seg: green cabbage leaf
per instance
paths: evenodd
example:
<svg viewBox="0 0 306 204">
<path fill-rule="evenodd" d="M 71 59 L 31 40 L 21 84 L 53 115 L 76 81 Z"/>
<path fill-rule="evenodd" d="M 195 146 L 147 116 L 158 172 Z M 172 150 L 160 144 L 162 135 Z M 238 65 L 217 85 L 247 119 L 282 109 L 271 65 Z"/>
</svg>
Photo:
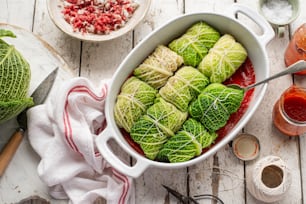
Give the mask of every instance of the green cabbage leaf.
<svg viewBox="0 0 306 204">
<path fill-rule="evenodd" d="M 117 100 L 115 105 L 114 112 L 115 120 L 118 126 L 125 129 L 129 133 L 131 128 L 134 124 L 146 111 L 154 102 L 157 92 L 158 91 L 151 86 L 135 77 L 132 76 L 122 85 L 120 94 L 117 96 Z"/>
<path fill-rule="evenodd" d="M 197 67 L 200 62 L 202 61 L 203 57 L 207 55 L 208 51 L 217 41 L 220 37 L 220 33 L 208 24 L 204 22 L 200 22 L 195 24 L 187 30 L 185 34 L 169 43 L 169 48 L 176 52 L 183 57 L 185 65 L 190 66 Z"/>
<path fill-rule="evenodd" d="M 182 112 L 178 110 L 175 106 L 159 98 L 147 111 L 146 115 L 142 117 L 132 126 L 130 134 L 131 138 L 137 143 L 138 143 L 148 158 L 154 160 L 159 151 L 167 140 L 167 138 L 173 136 L 181 127 L 187 117 L 187 112 Z"/>
<path fill-rule="evenodd" d="M 145 59 L 143 63 L 138 66 L 134 71 L 134 75 L 140 79 L 146 82 L 153 87 L 157 89 L 158 89 L 163 86 L 164 86 L 170 76 L 172 76 L 175 71 L 181 66 L 183 62 L 183 58 L 176 53 L 171 50 L 167 47 L 162 45 L 159 45 L 152 54 Z"/>
<path fill-rule="evenodd" d="M 193 101 L 189 107 L 189 112 L 190 116 L 199 121 L 200 121 L 209 132 L 214 132 L 225 125 L 229 118 L 232 113 L 236 112 L 239 108 L 243 99 L 244 92 L 241 88 L 241 90 L 233 88 L 226 87 L 225 85 L 217 83 L 213 83 L 208 85 L 198 97 L 195 101 Z"/>
<path fill-rule="evenodd" d="M 209 79 L 196 69 L 190 66 L 184 66 L 177 71 L 174 76 L 170 77 L 165 86 L 158 91 L 162 98 L 176 106 L 180 110 L 185 112 L 188 111 L 188 106 L 191 100 L 195 98 L 209 83 Z"/>
<path fill-rule="evenodd" d="M 203 148 L 210 146 L 217 137 L 216 133 L 211 134 L 206 131 L 203 125 L 199 122 L 194 119 L 190 118 L 183 125 L 182 129 L 178 132 L 165 143 L 163 147 L 158 154 L 157 158 L 162 161 L 168 161 L 172 163 L 181 162 L 187 161 L 201 154 Z"/>
<path fill-rule="evenodd" d="M 143 115 L 135 124 L 132 128 L 131 131 L 130 135 L 133 140 L 134 141 L 139 144 L 144 153 L 146 157 L 152 160 L 154 160 L 156 156 L 162 147 L 165 142 L 167 141 L 168 137 L 167 135 L 159 125 L 153 119 L 146 115 Z"/>
<path fill-rule="evenodd" d="M 158 160 L 163 161 L 168 161 L 172 163 L 182 162 L 187 161 L 195 157 L 196 156 L 200 155 L 202 149 L 201 145 L 192 134 L 186 131 L 179 131 L 176 135 L 172 137 L 168 140 L 160 151 L 157 156 Z"/>
<path fill-rule="evenodd" d="M 247 52 L 243 46 L 239 43 L 235 41 L 235 40 L 230 34 L 225 34 L 218 40 L 214 47 L 209 50 L 209 52 L 203 59 L 199 65 L 198 68 L 201 72 L 209 78 L 211 83 L 221 83 L 227 79 L 231 77 L 247 58 Z"/>
<path fill-rule="evenodd" d="M 10 45 L 3 40 L 1 38 L 6 37 L 17 37 L 11 31 L 7 30 L 2 30 L 0 29 L 0 123 L 4 122 L 18 115 L 22 111 L 28 107 L 32 106 L 34 104 L 32 98 L 28 96 L 28 90 L 30 85 L 31 75 L 31 71 L 29 63 L 26 60 L 13 45 Z"/>
<path fill-rule="evenodd" d="M 202 147 L 202 149 L 210 146 L 218 136 L 215 132 L 209 133 L 201 123 L 196 120 L 192 118 L 189 118 L 183 125 L 182 129 L 185 131 L 190 133 L 195 136 L 195 137 Z"/>
</svg>

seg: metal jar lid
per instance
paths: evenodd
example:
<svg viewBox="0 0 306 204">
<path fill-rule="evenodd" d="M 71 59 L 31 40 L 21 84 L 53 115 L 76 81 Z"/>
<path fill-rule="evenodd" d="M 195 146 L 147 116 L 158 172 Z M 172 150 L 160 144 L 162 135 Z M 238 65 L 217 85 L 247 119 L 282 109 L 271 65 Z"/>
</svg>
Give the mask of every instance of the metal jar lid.
<svg viewBox="0 0 306 204">
<path fill-rule="evenodd" d="M 259 154 L 260 148 L 259 140 L 253 135 L 245 133 L 240 133 L 242 134 L 237 135 L 232 144 L 233 151 L 237 158 L 241 159 L 239 160 L 247 161 L 255 159 Z"/>
</svg>

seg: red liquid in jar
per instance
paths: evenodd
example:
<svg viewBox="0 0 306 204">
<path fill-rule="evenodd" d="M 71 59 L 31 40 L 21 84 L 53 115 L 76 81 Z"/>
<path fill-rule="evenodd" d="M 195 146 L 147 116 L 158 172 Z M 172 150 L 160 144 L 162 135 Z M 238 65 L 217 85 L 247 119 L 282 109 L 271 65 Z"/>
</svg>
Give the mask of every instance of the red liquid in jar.
<svg viewBox="0 0 306 204">
<path fill-rule="evenodd" d="M 289 66 L 294 63 L 300 60 L 306 60 L 306 23 L 305 23 L 296 30 L 285 52 L 285 57 L 284 55 L 286 67 L 287 66 Z M 301 71 L 299 72 L 295 73 L 301 75 L 306 75 L 306 71 Z"/>
<path fill-rule="evenodd" d="M 294 95 L 295 94 L 287 96 L 284 100 L 284 111 L 288 116 L 290 118 L 296 121 L 305 122 L 306 122 L 306 96 L 302 97 L 304 96 Z"/>
<path fill-rule="evenodd" d="M 293 85 L 283 93 L 279 100 L 278 100 L 274 106 L 273 113 L 273 123 L 280 131 L 289 136 L 297 136 L 302 134 L 306 132 L 306 89 L 300 88 Z"/>
</svg>

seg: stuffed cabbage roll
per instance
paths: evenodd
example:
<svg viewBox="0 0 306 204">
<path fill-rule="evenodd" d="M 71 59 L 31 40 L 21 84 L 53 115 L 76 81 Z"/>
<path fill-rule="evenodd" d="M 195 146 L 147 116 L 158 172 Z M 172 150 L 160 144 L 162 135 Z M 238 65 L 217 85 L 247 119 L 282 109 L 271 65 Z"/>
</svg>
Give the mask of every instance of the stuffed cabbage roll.
<svg viewBox="0 0 306 204">
<path fill-rule="evenodd" d="M 200 143 L 196 140 L 195 136 L 190 133 L 186 131 L 179 131 L 176 135 L 172 137 L 168 140 L 160 151 L 157 156 L 158 160 L 163 161 L 174 163 L 187 161 L 201 154 L 201 152 L 202 148 Z"/>
<path fill-rule="evenodd" d="M 184 123 L 182 129 L 194 135 L 198 142 L 201 144 L 202 148 L 202 149 L 210 146 L 218 136 L 215 132 L 209 133 L 201 123 L 196 120 L 192 118 L 190 118 Z"/>
<path fill-rule="evenodd" d="M 159 98 L 156 103 L 147 109 L 147 114 L 140 118 L 133 126 L 130 133 L 131 137 L 135 142 L 139 144 L 147 158 L 154 160 L 159 151 L 167 140 L 167 138 L 174 135 L 181 127 L 187 117 L 187 112 L 182 112 L 178 110 L 175 106 Z"/>
<path fill-rule="evenodd" d="M 209 49 L 215 44 L 220 37 L 220 33 L 212 27 L 207 24 L 208 23 L 202 22 L 198 22 L 188 29 L 185 34 L 184 34 L 179 38 L 172 41 L 169 45 L 170 49 L 176 52 L 184 58 L 184 64 L 189 65 L 195 67 L 202 61 L 203 57 L 207 54 Z"/>
<path fill-rule="evenodd" d="M 183 64 L 183 58 L 176 53 L 171 50 L 167 47 L 162 45 L 159 45 L 152 54 L 145 59 L 143 63 L 138 66 L 134 71 L 134 75 L 140 79 L 146 82 L 153 87 L 157 89 L 158 89 L 163 86 L 167 81 L 169 77 L 173 75 L 173 74 L 177 69 L 179 67 Z"/>
<path fill-rule="evenodd" d="M 158 91 L 162 98 L 176 106 L 179 110 L 184 111 L 188 111 L 188 106 L 191 100 L 199 94 L 209 83 L 209 79 L 196 69 L 190 66 L 186 66 L 181 68 L 176 72 L 174 76 L 170 77 L 165 86 Z"/>
<path fill-rule="evenodd" d="M 156 103 L 147 110 L 147 115 L 155 121 L 164 131 L 168 136 L 173 136 L 181 127 L 187 118 L 188 114 L 187 112 L 182 112 L 178 110 L 175 106 L 167 102 L 161 98 L 156 99 Z"/>
<path fill-rule="evenodd" d="M 168 138 L 168 136 L 158 124 L 153 119 L 146 115 L 144 115 L 135 123 L 131 130 L 131 131 L 130 135 L 133 140 L 134 141 L 139 144 L 144 153 L 146 157 L 152 160 L 154 160 L 156 156 Z"/>
<path fill-rule="evenodd" d="M 202 60 L 198 67 L 199 70 L 210 79 L 211 83 L 221 83 L 227 79 L 231 77 L 247 58 L 247 52 L 243 46 L 240 43 L 236 42 L 234 38 L 230 34 L 226 34 L 220 38 L 214 46 L 214 47 L 210 49 L 208 54 Z"/>
<path fill-rule="evenodd" d="M 183 125 L 182 129 L 174 136 L 169 139 L 165 144 L 159 153 L 158 152 L 157 158 L 162 161 L 170 161 L 171 163 L 178 162 L 182 162 L 187 161 L 201 154 L 203 148 L 210 146 L 212 142 L 216 139 L 217 135 L 215 132 L 211 134 L 207 132 L 202 124 L 194 119 L 190 118 Z"/>
<path fill-rule="evenodd" d="M 241 88 L 241 90 L 233 88 L 226 87 L 225 85 L 217 83 L 213 83 L 208 85 L 198 97 L 195 101 L 193 101 L 189 107 L 189 114 L 195 119 L 201 122 L 204 126 L 209 132 L 214 132 L 225 125 L 231 114 L 237 111 L 240 106 L 243 99 L 244 92 Z"/>
<path fill-rule="evenodd" d="M 115 120 L 118 126 L 124 128 L 128 132 L 129 132 L 134 123 L 138 120 L 153 103 L 157 93 L 157 90 L 135 77 L 130 77 L 123 85 L 120 93 L 117 97 L 117 100 L 115 105 L 114 112 Z"/>
</svg>

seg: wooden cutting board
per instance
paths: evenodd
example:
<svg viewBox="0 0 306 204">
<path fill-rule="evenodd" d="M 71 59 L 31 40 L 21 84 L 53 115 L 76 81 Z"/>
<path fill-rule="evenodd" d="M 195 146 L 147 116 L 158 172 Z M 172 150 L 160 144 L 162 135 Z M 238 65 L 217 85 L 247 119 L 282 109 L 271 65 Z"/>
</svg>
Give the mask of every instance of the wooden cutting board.
<svg viewBox="0 0 306 204">
<path fill-rule="evenodd" d="M 20 52 L 29 63 L 31 68 L 31 79 L 29 91 L 29 96 L 34 91 L 36 87 L 40 84 L 49 73 L 57 67 L 60 68 L 56 79 L 55 84 L 51 91 L 52 92 L 62 82 L 66 79 L 72 78 L 73 76 L 64 60 L 60 57 L 52 47 L 38 37 L 32 33 L 27 31 L 22 28 L 6 24 L 0 24 L 0 29 L 6 29 L 11 31 L 18 37 L 14 38 L 6 37 L 2 39 L 9 44 L 14 45 L 16 49 Z M 0 134 L 0 151 L 10 136 L 12 132 L 14 132 L 17 124 L 16 124 L 15 118 L 5 123 L 0 124 L 1 133 Z"/>
<path fill-rule="evenodd" d="M 49 96 L 53 96 L 52 92 L 56 91 L 57 87 L 66 80 L 75 77 L 69 69 L 66 63 L 52 47 L 31 32 L 27 31 L 22 28 L 6 24 L 0 24 L 0 29 L 4 29 L 11 30 L 18 38 L 3 38 L 6 42 L 15 46 L 16 48 L 24 57 L 29 62 L 31 69 L 31 79 L 29 92 L 29 96 L 51 71 L 57 67 L 59 67 L 58 74 L 53 87 L 50 92 Z M 5 174 L 0 179 L 0 189 L 5 189 L 5 193 L 1 197 L 5 196 L 7 198 L 1 198 L 4 200 L 8 200 L 16 202 L 16 203 L 25 198 L 36 195 L 46 195 L 45 199 L 52 200 L 48 195 L 48 188 L 38 177 L 36 168 L 40 159 L 36 153 L 33 150 L 28 141 L 28 137 L 24 137 L 22 142 L 11 162 L 7 168 Z M 4 146 L 15 130 L 18 126 L 15 118 L 0 125 L 0 150 Z M 53 203 L 59 203 L 61 202 L 52 202 Z"/>
</svg>

